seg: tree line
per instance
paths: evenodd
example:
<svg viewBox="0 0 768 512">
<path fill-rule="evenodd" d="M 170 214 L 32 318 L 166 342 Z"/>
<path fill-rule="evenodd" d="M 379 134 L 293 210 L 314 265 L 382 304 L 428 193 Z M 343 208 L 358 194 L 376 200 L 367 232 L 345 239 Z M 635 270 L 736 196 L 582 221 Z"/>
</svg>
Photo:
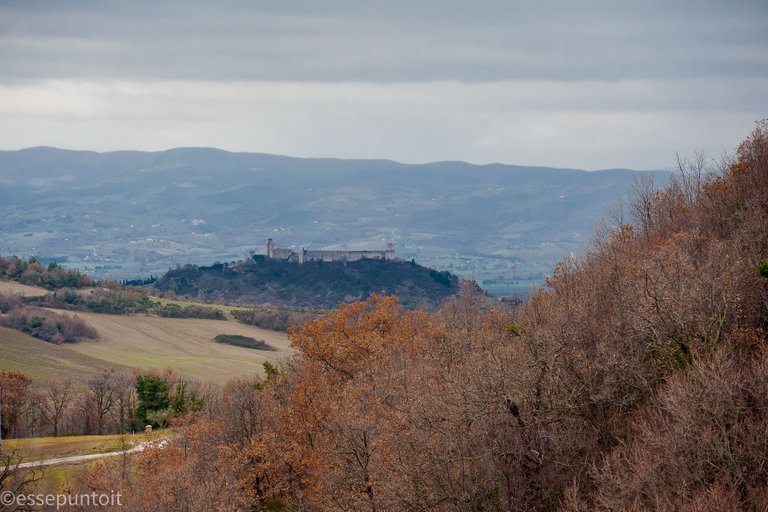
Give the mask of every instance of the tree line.
<svg viewBox="0 0 768 512">
<path fill-rule="evenodd" d="M 189 381 L 169 369 L 163 371 L 157 370 L 126 372 L 102 368 L 89 377 L 84 385 L 60 378 L 34 381 L 23 372 L 0 370 L 0 405 L 2 438 L 131 433 L 144 430 L 146 425 L 165 427 L 176 417 L 202 408 L 204 403 L 212 403 L 219 390 L 216 385 Z"/>
<path fill-rule="evenodd" d="M 0 293 L 0 326 L 9 327 L 43 340 L 56 344 L 76 342 L 84 338 L 97 338 L 98 332 L 75 314 L 71 316 L 46 309 L 51 308 L 107 314 L 152 314 L 169 318 L 194 318 L 218 320 L 226 320 L 226 316 L 222 310 L 214 307 L 195 305 L 182 305 L 152 300 L 147 290 L 115 284 L 110 287 L 101 287 L 86 292 L 71 288 L 61 288 L 43 296 L 24 297 L 20 295 Z"/>
<path fill-rule="evenodd" d="M 66 269 L 54 261 L 45 266 L 34 256 L 28 260 L 14 256 L 9 258 L 0 256 L 0 279 L 12 280 L 24 284 L 41 287 L 50 290 L 61 288 L 81 288 L 93 286 L 94 282 L 90 277 L 75 270 Z"/>
</svg>

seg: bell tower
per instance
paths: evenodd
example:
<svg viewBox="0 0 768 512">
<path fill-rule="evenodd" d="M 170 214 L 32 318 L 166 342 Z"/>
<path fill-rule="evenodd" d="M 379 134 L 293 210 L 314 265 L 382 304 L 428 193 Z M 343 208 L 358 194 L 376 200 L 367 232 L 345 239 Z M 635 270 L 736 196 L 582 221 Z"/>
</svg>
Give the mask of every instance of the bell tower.
<svg viewBox="0 0 768 512">
<path fill-rule="evenodd" d="M 390 261 L 395 259 L 395 255 L 394 244 L 390 242 L 391 243 L 387 243 L 385 254 L 385 260 L 390 260 Z"/>
</svg>

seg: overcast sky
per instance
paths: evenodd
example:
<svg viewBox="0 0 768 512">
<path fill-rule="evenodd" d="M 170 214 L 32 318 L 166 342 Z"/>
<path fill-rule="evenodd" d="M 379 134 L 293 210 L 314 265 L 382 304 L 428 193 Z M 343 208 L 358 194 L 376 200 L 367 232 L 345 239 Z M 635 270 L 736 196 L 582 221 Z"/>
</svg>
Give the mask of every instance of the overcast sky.
<svg viewBox="0 0 768 512">
<path fill-rule="evenodd" d="M 406 162 L 457 160 L 586 168 L 671 169 L 676 153 L 687 154 L 698 148 L 715 158 L 735 147 L 768 111 L 768 4 L 765 0 L 611 1 L 469 0 L 343 0 L 137 1 L 0 0 L 0 150 L 43 145 L 92 150 L 134 149 L 155 150 L 181 146 L 210 146 L 230 150 L 309 156 L 388 158 Z"/>
</svg>

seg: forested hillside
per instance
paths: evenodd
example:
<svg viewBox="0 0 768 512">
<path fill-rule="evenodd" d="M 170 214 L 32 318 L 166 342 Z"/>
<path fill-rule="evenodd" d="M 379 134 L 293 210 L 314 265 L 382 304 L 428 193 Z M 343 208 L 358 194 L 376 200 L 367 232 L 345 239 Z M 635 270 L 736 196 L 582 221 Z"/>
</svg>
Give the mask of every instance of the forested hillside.
<svg viewBox="0 0 768 512">
<path fill-rule="evenodd" d="M 118 462 L 100 464 L 81 475 L 84 488 L 97 491 L 124 488 L 128 510 L 372 510 L 535 510 L 546 511 L 639 510 L 726 511 L 768 509 L 768 248 L 768 123 L 761 123 L 717 176 L 698 166 L 683 164 L 681 174 L 661 191 L 638 185 L 631 207 L 633 219 L 613 219 L 598 231 L 585 256 L 564 261 L 542 289 L 531 296 L 514 312 L 495 311 L 487 300 L 466 288 L 434 314 L 404 310 L 392 296 L 346 305 L 291 332 L 295 355 L 261 380 L 230 381 L 218 402 L 206 411 L 177 420 L 175 440 L 164 449 L 141 454 L 136 471 L 127 476 Z"/>
<path fill-rule="evenodd" d="M 169 271 L 154 283 L 154 287 L 164 292 L 171 291 L 179 295 L 203 298 L 209 300 L 226 300 L 252 304 L 267 303 L 293 307 L 334 308 L 338 303 L 365 299 L 372 293 L 387 295 L 397 295 L 406 307 L 430 307 L 458 291 L 458 278 L 447 271 L 440 272 L 411 262 L 366 259 L 352 262 L 333 262 L 311 261 L 299 264 L 256 256 L 253 260 L 236 265 L 215 264 L 207 267 L 187 266 Z"/>
</svg>

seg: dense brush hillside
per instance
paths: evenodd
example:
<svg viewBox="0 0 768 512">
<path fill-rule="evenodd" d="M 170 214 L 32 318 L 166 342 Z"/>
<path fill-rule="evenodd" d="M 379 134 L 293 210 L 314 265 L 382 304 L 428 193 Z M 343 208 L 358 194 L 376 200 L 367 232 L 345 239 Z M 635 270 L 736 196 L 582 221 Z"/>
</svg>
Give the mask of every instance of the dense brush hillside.
<svg viewBox="0 0 768 512">
<path fill-rule="evenodd" d="M 372 293 L 398 296 L 406 307 L 430 307 L 458 291 L 458 278 L 446 271 L 441 272 L 424 267 L 413 262 L 366 259 L 352 262 L 331 262 L 311 261 L 300 264 L 256 256 L 253 260 L 236 265 L 215 264 L 207 267 L 187 266 L 168 272 L 154 283 L 155 288 L 165 292 L 172 291 L 180 295 L 205 298 L 209 300 L 220 299 L 254 304 L 265 303 L 295 307 L 334 308 L 339 303 L 365 299 Z"/>
<path fill-rule="evenodd" d="M 214 408 L 177 426 L 175 440 L 165 449 L 141 455 L 140 468 L 127 479 L 116 461 L 82 476 L 89 490 L 125 488 L 130 510 L 386 510 L 568 510 L 654 510 L 725 511 L 768 510 L 768 232 L 768 124 L 762 123 L 717 177 L 694 165 L 683 165 L 683 174 L 661 191 L 639 184 L 632 205 L 633 219 L 603 227 L 585 256 L 563 262 L 547 284 L 513 313 L 495 311 L 470 289 L 446 302 L 435 314 L 405 310 L 391 297 L 348 305 L 291 333 L 297 354 L 261 381 L 232 381 Z"/>
</svg>

